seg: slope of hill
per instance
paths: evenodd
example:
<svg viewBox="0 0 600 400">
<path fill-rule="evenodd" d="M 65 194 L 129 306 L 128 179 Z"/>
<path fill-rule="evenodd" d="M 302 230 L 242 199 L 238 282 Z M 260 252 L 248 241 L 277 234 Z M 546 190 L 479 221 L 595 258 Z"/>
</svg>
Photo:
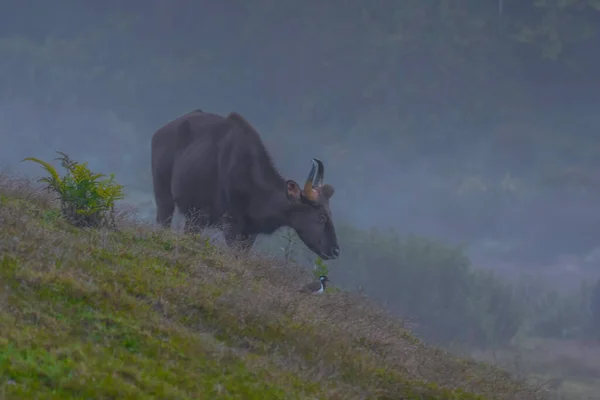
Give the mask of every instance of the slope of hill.
<svg viewBox="0 0 600 400">
<path fill-rule="evenodd" d="M 0 175 L 0 394 L 7 399 L 284 399 L 547 399 L 543 391 L 512 380 L 507 374 L 492 367 L 456 357 L 417 341 L 398 321 L 384 314 L 364 299 L 342 292 L 314 296 L 297 293 L 298 286 L 312 278 L 299 268 L 285 268 L 270 259 L 255 257 L 242 260 L 199 239 L 194 240 L 122 219 L 116 232 L 76 229 L 64 222 L 49 197 L 35 192 L 30 183 Z"/>
</svg>

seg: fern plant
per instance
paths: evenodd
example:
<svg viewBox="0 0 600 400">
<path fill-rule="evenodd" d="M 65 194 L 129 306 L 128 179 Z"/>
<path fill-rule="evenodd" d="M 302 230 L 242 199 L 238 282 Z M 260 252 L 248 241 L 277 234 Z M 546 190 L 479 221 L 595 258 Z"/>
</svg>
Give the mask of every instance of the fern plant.
<svg viewBox="0 0 600 400">
<path fill-rule="evenodd" d="M 62 215 L 71 223 L 78 227 L 84 227 L 115 226 L 114 207 L 116 201 L 124 198 L 123 186 L 116 183 L 114 174 L 106 175 L 92 172 L 88 167 L 86 162 L 81 164 L 70 159 L 67 154 L 58 151 L 61 157 L 56 158 L 67 172 L 62 178 L 55 168 L 50 164 L 42 160 L 32 157 L 26 158 L 22 161 L 30 161 L 38 163 L 48 172 L 48 176 L 38 179 L 47 185 L 45 189 L 56 193 L 60 202 Z"/>
</svg>

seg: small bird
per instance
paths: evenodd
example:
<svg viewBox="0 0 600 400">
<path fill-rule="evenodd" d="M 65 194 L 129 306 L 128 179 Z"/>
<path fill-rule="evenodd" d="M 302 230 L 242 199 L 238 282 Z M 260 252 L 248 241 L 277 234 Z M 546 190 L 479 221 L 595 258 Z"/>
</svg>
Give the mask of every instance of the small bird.
<svg viewBox="0 0 600 400">
<path fill-rule="evenodd" d="M 323 293 L 326 287 L 326 282 L 331 282 L 326 275 L 322 275 L 319 277 L 319 281 L 315 282 L 312 282 L 302 287 L 298 292 L 307 293 L 319 294 Z"/>
</svg>

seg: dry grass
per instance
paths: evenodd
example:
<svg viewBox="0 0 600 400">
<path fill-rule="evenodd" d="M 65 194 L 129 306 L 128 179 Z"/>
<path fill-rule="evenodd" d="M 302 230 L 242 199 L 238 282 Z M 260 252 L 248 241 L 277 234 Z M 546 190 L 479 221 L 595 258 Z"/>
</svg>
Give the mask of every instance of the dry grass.
<svg viewBox="0 0 600 400">
<path fill-rule="evenodd" d="M 61 219 L 48 196 L 36 192 L 28 182 L 0 176 L 0 398 L 97 399 L 132 398 L 141 399 L 401 399 L 549 399 L 543 390 L 526 386 L 493 367 L 458 358 L 417 341 L 400 323 L 377 309 L 363 298 L 346 293 L 328 293 L 322 296 L 303 295 L 296 290 L 311 277 L 297 267 L 284 267 L 271 260 L 254 257 L 242 260 L 198 238 L 186 237 L 120 218 L 118 232 L 73 228 Z"/>
</svg>

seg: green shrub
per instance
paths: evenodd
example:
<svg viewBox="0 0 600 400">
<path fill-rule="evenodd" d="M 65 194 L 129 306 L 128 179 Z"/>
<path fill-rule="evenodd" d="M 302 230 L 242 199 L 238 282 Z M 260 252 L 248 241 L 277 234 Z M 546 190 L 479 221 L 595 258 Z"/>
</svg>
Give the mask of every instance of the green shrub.
<svg viewBox="0 0 600 400">
<path fill-rule="evenodd" d="M 392 231 L 384 232 L 376 229 L 364 231 L 342 225 L 338 230 L 343 249 L 343 259 L 332 261 L 332 265 L 338 264 L 352 276 L 353 283 L 358 283 L 377 300 L 384 301 L 391 310 L 402 316 L 417 321 L 415 332 L 427 340 L 442 344 L 457 342 L 486 346 L 505 344 L 512 339 L 520 327 L 522 318 L 519 299 L 512 286 L 495 277 L 491 272 L 474 270 L 461 248 L 447 246 L 429 239 L 412 236 L 403 237 Z"/>
<path fill-rule="evenodd" d="M 518 332 L 522 326 L 525 318 L 524 308 L 526 304 L 519 287 L 496 276 L 492 271 L 486 270 L 472 269 L 470 273 L 470 289 L 467 295 L 469 302 L 470 325 L 476 326 L 472 331 L 473 336 L 469 338 L 469 342 L 480 347 L 488 347 L 497 348 L 507 345 Z"/>
<path fill-rule="evenodd" d="M 582 337 L 586 332 L 589 327 L 591 318 L 591 311 L 589 306 L 592 298 L 592 287 L 583 281 L 579 291 L 573 291 L 561 293 L 555 290 L 550 290 L 543 293 L 531 308 L 530 326 L 528 330 L 531 335 L 542 337 L 562 339 Z"/>
<path fill-rule="evenodd" d="M 104 179 L 105 175 L 94 173 L 87 167 L 87 162 L 81 164 L 70 159 L 66 153 L 58 152 L 60 156 L 55 160 L 59 160 L 67 172 L 62 178 L 52 165 L 39 159 L 31 157 L 26 158 L 22 161 L 32 161 L 38 163 L 48 172 L 48 176 L 40 179 L 39 182 L 47 183 L 46 190 L 57 193 L 60 203 L 62 215 L 71 223 L 78 227 L 87 227 L 114 226 L 114 207 L 115 201 L 124 198 L 123 186 L 116 183 L 112 174 Z"/>
<path fill-rule="evenodd" d="M 316 261 L 315 262 L 313 273 L 314 277 L 318 279 L 320 276 L 329 274 L 329 269 L 327 266 L 320 257 L 317 257 Z"/>
</svg>

